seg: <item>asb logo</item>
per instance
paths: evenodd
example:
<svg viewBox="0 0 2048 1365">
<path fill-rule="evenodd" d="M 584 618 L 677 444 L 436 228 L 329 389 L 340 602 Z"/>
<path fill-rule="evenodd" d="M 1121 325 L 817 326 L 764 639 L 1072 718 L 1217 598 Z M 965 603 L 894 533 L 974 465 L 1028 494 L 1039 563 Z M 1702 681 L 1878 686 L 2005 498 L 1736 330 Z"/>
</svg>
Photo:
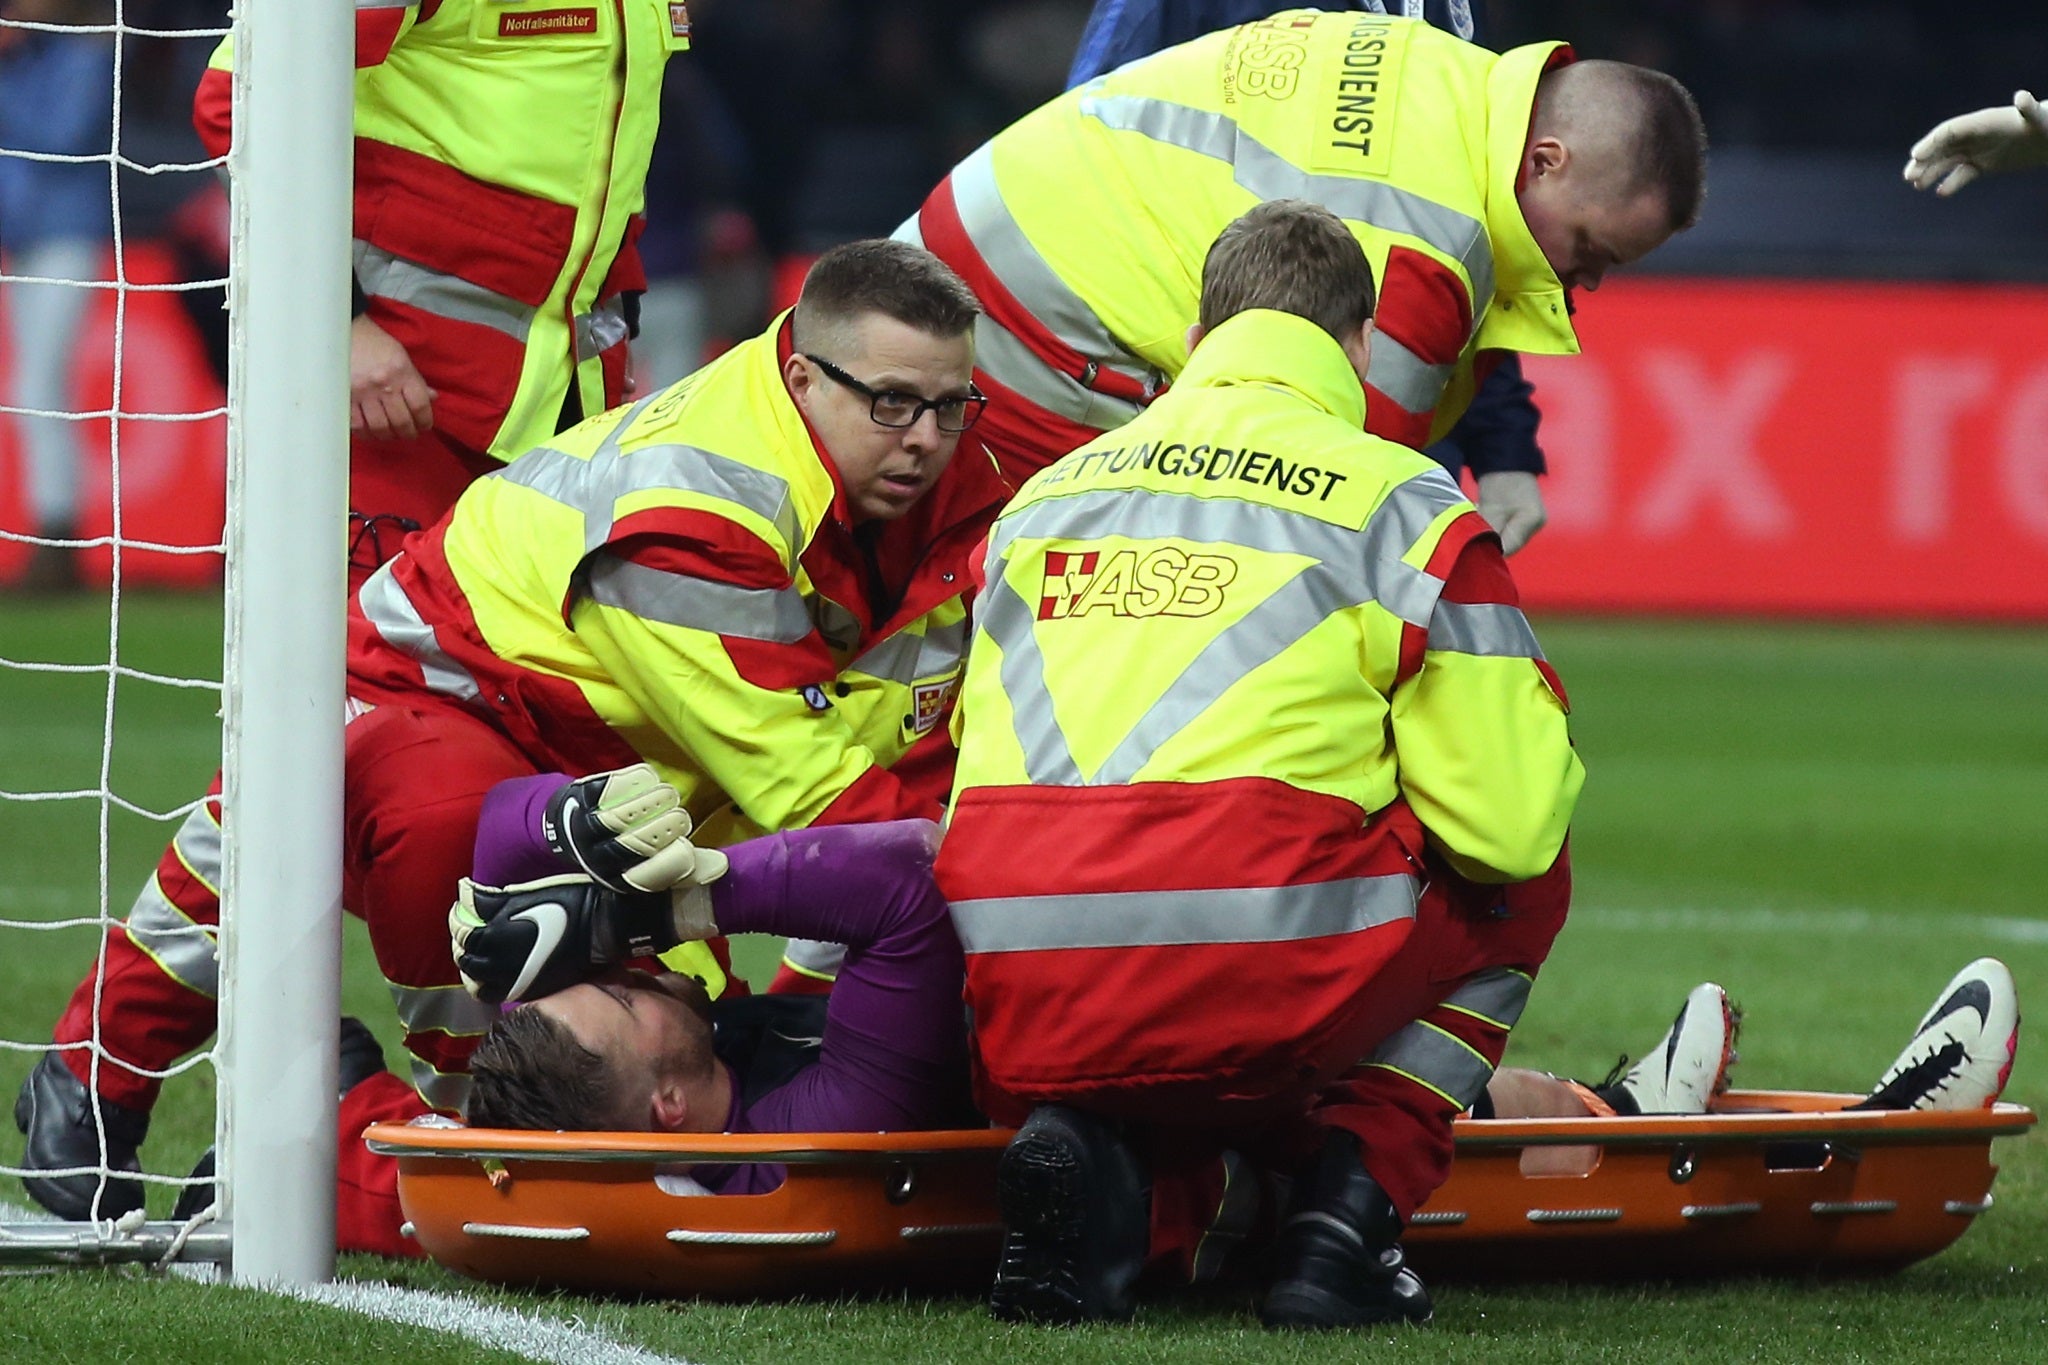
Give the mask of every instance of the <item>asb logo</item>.
<svg viewBox="0 0 2048 1365">
<path fill-rule="evenodd" d="M 1237 562 L 1224 555 L 1186 552 L 1174 547 L 1162 547 L 1140 554 L 1134 550 L 1047 553 L 1042 593 L 1036 619 L 1049 620 L 1082 617 L 1101 608 L 1122 617 L 1180 616 L 1200 617 L 1212 614 L 1224 604 L 1224 589 L 1237 577 Z"/>
</svg>

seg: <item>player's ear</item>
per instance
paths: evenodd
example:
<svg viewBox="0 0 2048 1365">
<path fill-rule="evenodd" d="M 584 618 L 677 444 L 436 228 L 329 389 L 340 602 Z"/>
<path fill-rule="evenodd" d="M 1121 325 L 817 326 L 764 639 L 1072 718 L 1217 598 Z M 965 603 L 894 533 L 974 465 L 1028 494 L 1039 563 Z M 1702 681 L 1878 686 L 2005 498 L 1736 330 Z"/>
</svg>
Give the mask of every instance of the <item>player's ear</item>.
<svg viewBox="0 0 2048 1365">
<path fill-rule="evenodd" d="M 1191 355 L 1207 331 L 1200 322 L 1189 325 L 1185 335 L 1185 340 L 1187 351 Z"/>
<path fill-rule="evenodd" d="M 658 1132 L 688 1132 L 691 1109 L 686 1087 L 680 1077 L 668 1076 L 657 1079 L 651 1098 L 649 1115 L 651 1130 Z"/>
</svg>

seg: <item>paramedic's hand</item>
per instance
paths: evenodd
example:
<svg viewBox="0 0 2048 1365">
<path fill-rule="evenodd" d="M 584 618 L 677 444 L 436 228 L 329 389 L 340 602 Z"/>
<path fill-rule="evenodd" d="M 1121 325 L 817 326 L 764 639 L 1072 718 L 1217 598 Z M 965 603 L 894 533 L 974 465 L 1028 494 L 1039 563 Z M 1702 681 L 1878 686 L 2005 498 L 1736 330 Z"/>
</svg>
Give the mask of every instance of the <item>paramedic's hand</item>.
<svg viewBox="0 0 2048 1365">
<path fill-rule="evenodd" d="M 2048 164 L 2048 114 L 2030 92 L 2017 91 L 2011 106 L 1988 108 L 1951 118 L 1938 125 L 1912 147 L 1903 177 L 1916 189 L 1933 188 L 1938 196 L 1951 196 L 1983 174 Z"/>
<path fill-rule="evenodd" d="M 403 345 L 365 315 L 353 318 L 350 333 L 351 432 L 376 439 L 412 439 L 433 426 L 432 403 L 436 395 L 419 372 Z"/>
<path fill-rule="evenodd" d="M 1547 516 L 1536 474 L 1517 470 L 1502 470 L 1479 475 L 1477 479 L 1477 507 L 1481 515 L 1497 531 L 1505 554 L 1514 555 L 1546 524 Z"/>
<path fill-rule="evenodd" d="M 622 894 L 707 886 L 725 873 L 728 861 L 719 850 L 694 848 L 688 838 L 694 826 L 675 789 L 645 763 L 568 782 L 550 798 L 543 816 L 543 834 L 552 852 L 573 862 L 607 888 Z"/>
<path fill-rule="evenodd" d="M 709 914 L 709 890 L 695 886 L 672 892 L 615 894 L 580 875 L 569 874 L 503 888 L 484 887 L 464 877 L 449 915 L 453 955 L 466 990 L 485 1004 L 534 999 L 579 983 L 630 958 L 657 955 L 684 939 L 717 933 Z"/>
</svg>

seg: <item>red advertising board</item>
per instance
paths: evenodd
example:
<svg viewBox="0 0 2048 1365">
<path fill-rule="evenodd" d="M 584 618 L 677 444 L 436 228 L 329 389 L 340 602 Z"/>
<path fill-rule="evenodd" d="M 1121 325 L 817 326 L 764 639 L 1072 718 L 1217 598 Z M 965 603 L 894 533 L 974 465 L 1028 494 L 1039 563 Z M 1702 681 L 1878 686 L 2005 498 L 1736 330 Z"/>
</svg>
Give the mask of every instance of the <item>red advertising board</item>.
<svg viewBox="0 0 2048 1365">
<path fill-rule="evenodd" d="M 1517 579 L 1532 608 L 1986 617 L 2048 620 L 2048 288 L 1641 279 L 1617 282 L 1584 299 L 1577 319 L 1586 354 L 1527 362 L 1543 415 L 1550 525 L 1513 561 Z"/>
</svg>

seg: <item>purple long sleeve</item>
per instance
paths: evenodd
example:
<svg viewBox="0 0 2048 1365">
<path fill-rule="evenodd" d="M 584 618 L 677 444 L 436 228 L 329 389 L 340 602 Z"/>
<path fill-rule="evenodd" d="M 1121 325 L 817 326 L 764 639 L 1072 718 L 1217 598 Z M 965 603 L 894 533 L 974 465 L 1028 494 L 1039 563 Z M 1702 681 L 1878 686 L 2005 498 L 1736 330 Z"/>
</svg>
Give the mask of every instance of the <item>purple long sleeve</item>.
<svg viewBox="0 0 2048 1365">
<path fill-rule="evenodd" d="M 943 900 L 930 876 L 939 829 L 928 821 L 912 821 L 824 827 L 771 835 L 731 847 L 732 871 L 713 888 L 714 913 L 722 933 L 763 932 L 845 943 L 848 954 L 829 999 L 820 1061 L 734 1115 L 726 1128 L 736 1132 L 913 1131 L 943 1121 L 961 1090 L 967 1060 L 962 991 L 965 964 Z M 707 1172 L 726 1193 L 752 1193 L 774 1188 L 783 1179 L 780 1167 L 748 1166 Z"/>
<path fill-rule="evenodd" d="M 471 876 L 483 886 L 504 887 L 578 870 L 551 852 L 542 831 L 542 818 L 549 798 L 571 779 L 561 773 L 548 773 L 500 782 L 486 795 L 479 817 Z"/>
</svg>

